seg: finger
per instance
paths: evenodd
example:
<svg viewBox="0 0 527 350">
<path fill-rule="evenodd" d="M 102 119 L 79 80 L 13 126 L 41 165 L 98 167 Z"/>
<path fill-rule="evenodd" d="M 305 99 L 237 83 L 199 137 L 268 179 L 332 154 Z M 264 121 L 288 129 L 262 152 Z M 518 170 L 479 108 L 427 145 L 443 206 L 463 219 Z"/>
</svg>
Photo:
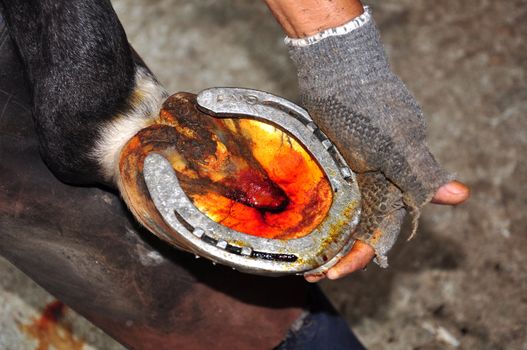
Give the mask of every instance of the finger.
<svg viewBox="0 0 527 350">
<path fill-rule="evenodd" d="M 357 270 L 362 269 L 372 260 L 375 255 L 374 249 L 367 244 L 360 241 L 356 241 L 353 246 L 349 254 L 345 256 L 334 266 L 326 273 L 327 277 L 332 280 L 340 278 Z"/>
<path fill-rule="evenodd" d="M 329 279 L 334 279 L 342 277 L 342 276 L 363 268 L 370 262 L 374 255 L 373 249 L 367 244 L 360 241 L 356 241 L 353 246 L 350 252 L 345 256 L 334 266 L 326 273 L 313 275 L 304 275 L 307 282 L 314 283 L 318 282 L 326 277 L 326 274 L 337 274 L 336 277 Z"/>
<path fill-rule="evenodd" d="M 461 203 L 468 199 L 470 193 L 470 189 L 464 184 L 458 181 L 454 180 L 440 187 L 435 194 L 431 202 L 437 204 L 452 205 L 456 205 Z"/>
<path fill-rule="evenodd" d="M 304 276 L 307 282 L 314 283 L 318 282 L 326 277 L 325 274 L 318 274 L 314 275 L 306 275 Z"/>
</svg>

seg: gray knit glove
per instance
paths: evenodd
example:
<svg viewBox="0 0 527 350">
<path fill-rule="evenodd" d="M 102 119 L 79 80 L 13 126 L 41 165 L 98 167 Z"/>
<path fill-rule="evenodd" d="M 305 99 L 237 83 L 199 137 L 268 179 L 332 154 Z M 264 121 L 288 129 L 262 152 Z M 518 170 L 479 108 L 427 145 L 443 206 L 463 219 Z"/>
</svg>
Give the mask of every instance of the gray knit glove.
<svg viewBox="0 0 527 350">
<path fill-rule="evenodd" d="M 402 222 L 407 211 L 412 214 L 415 232 L 421 207 L 429 202 L 438 188 L 452 178 L 438 163 L 431 154 L 426 143 L 426 124 L 419 106 L 404 84 L 390 69 L 377 29 L 368 9 L 365 13 L 346 25 L 326 31 L 305 39 L 286 39 L 292 59 L 297 67 L 302 104 L 310 113 L 319 126 L 337 146 L 358 176 L 358 181 L 363 199 L 362 219 L 354 236 L 374 247 L 377 256 L 376 261 L 383 267 L 387 266 L 386 254 L 393 245 L 399 233 Z"/>
</svg>

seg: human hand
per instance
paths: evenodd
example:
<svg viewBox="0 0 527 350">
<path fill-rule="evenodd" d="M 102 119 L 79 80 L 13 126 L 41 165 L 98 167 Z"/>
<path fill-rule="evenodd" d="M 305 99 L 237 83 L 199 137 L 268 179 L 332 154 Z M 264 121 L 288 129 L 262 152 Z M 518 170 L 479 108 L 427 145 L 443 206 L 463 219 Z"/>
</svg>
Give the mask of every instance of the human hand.
<svg viewBox="0 0 527 350">
<path fill-rule="evenodd" d="M 354 237 L 361 242 L 327 274 L 332 278 L 337 278 L 364 266 L 375 253 L 377 263 L 383 267 L 387 267 L 386 253 L 391 249 L 399 233 L 403 220 L 408 212 L 412 217 L 414 235 L 421 208 L 436 195 L 439 202 L 452 203 L 442 197 L 452 189 L 460 199 L 468 195 L 467 187 L 455 182 L 449 182 L 453 179 L 438 163 L 430 152 L 426 143 L 426 124 L 420 107 L 402 81 L 391 70 L 369 9 L 363 14 L 339 28 L 326 30 L 310 37 L 298 39 L 288 39 L 290 54 L 298 69 L 299 84 L 302 102 L 319 126 L 337 146 L 357 175 L 357 180 L 362 196 L 362 216 Z"/>
<path fill-rule="evenodd" d="M 368 265 L 375 255 L 374 249 L 369 245 L 358 240 L 353 246 L 351 251 L 329 270 L 325 274 L 313 275 L 306 275 L 305 278 L 308 282 L 314 283 L 320 281 L 326 277 L 331 280 L 339 279 L 358 270 L 364 269 Z M 452 181 L 439 188 L 432 199 L 432 203 L 447 205 L 456 205 L 465 201 L 469 196 L 469 189 L 463 184 L 457 181 Z"/>
</svg>

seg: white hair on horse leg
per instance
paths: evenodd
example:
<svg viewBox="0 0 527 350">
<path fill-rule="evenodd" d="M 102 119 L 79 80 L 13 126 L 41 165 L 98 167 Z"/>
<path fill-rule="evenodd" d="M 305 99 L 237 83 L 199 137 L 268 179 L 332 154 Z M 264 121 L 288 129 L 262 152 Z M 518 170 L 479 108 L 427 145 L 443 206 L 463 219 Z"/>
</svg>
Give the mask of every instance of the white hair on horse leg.
<svg viewBox="0 0 527 350">
<path fill-rule="evenodd" d="M 135 87 L 127 103 L 127 108 L 118 114 L 109 122 L 102 125 L 99 130 L 99 140 L 97 140 L 92 156 L 98 163 L 101 167 L 104 176 L 107 181 L 115 182 L 118 171 L 118 166 L 120 153 L 124 145 L 138 132 L 142 129 L 152 124 L 158 116 L 162 104 L 168 95 L 164 88 L 145 68 L 137 66 L 135 76 Z"/>
</svg>

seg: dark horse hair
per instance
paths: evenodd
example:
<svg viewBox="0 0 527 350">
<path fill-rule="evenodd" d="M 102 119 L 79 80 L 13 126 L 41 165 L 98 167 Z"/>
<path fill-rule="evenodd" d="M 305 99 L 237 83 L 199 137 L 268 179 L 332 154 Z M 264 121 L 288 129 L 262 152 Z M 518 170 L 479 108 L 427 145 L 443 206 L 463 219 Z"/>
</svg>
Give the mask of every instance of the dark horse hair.
<svg viewBox="0 0 527 350">
<path fill-rule="evenodd" d="M 24 66 L 31 90 L 33 105 L 33 114 L 43 159 L 57 177 L 66 182 L 74 184 L 112 184 L 112 175 L 105 171 L 101 155 L 105 150 L 94 152 L 111 122 L 120 116 L 126 115 L 133 108 L 129 102 L 137 84 L 136 73 L 141 68 L 153 81 L 157 82 L 130 46 L 122 26 L 109 0 L 0 0 L 0 6 L 10 34 L 16 45 Z M 114 166 L 107 163 L 106 168 Z"/>
</svg>

